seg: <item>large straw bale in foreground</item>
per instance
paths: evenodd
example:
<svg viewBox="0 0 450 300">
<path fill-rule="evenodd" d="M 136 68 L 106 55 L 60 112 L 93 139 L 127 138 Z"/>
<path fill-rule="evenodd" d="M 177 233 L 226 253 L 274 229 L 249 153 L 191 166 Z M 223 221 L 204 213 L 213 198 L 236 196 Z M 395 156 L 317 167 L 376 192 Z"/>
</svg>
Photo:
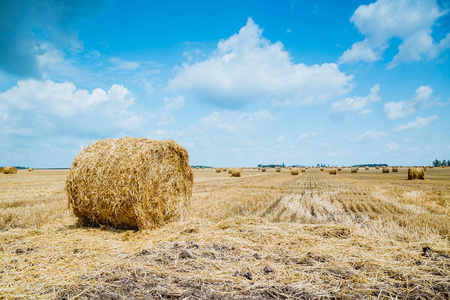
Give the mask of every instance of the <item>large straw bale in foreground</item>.
<svg viewBox="0 0 450 300">
<path fill-rule="evenodd" d="M 6 167 L 1 171 L 5 174 L 17 174 L 18 170 L 17 168 L 8 166 L 9 167 Z"/>
<path fill-rule="evenodd" d="M 95 142 L 80 152 L 73 161 L 66 183 L 69 206 L 82 223 L 102 224 L 118 228 L 137 229 L 149 229 L 158 227 L 183 215 L 189 204 L 193 185 L 193 173 L 189 164 L 188 151 L 172 140 L 157 141 L 144 138 L 137 138 L 125 137 L 117 140 L 106 139 Z"/>
</svg>

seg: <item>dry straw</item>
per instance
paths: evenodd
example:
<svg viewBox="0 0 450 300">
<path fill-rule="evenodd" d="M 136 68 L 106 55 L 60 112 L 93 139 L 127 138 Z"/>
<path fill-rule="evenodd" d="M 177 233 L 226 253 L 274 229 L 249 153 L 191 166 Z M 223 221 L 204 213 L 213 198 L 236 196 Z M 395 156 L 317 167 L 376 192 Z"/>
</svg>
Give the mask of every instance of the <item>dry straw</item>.
<svg viewBox="0 0 450 300">
<path fill-rule="evenodd" d="M 158 141 L 144 138 L 137 138 L 125 137 L 117 140 L 107 139 L 97 141 L 81 151 L 73 161 L 66 183 L 69 206 L 82 224 L 101 224 L 118 228 L 140 229 L 160 227 L 168 222 L 178 219 L 183 216 L 189 205 L 193 186 L 193 173 L 189 164 L 189 158 L 187 150 L 171 140 Z"/>
<path fill-rule="evenodd" d="M 304 168 L 302 168 L 301 172 L 306 172 L 306 169 Z"/>
<path fill-rule="evenodd" d="M 29 168 L 28 171 L 34 171 L 36 169 L 32 168 Z"/>
<path fill-rule="evenodd" d="M 341 171 L 341 168 L 337 168 L 337 171 Z"/>
<path fill-rule="evenodd" d="M 232 168 L 228 168 L 227 172 L 230 174 L 232 173 Z"/>
<path fill-rule="evenodd" d="M 334 175 L 338 174 L 337 173 L 337 170 L 335 168 L 331 168 L 329 171 L 329 174 Z"/>
<path fill-rule="evenodd" d="M 320 168 L 320 171 L 324 171 L 324 168 Z"/>
<path fill-rule="evenodd" d="M 351 169 L 351 173 L 357 173 L 358 169 L 359 168 L 353 167 Z"/>
<path fill-rule="evenodd" d="M 268 168 L 262 168 L 261 170 L 262 172 L 266 172 L 266 169 Z"/>
<path fill-rule="evenodd" d="M 298 175 L 299 173 L 299 169 L 297 168 L 291 168 L 291 175 Z"/>
<path fill-rule="evenodd" d="M 365 166 L 365 170 L 369 170 L 369 167 L 367 166 Z"/>
<path fill-rule="evenodd" d="M 378 166 L 376 166 L 377 171 L 380 167 Z"/>
<path fill-rule="evenodd" d="M 242 172 L 243 172 L 242 168 L 235 168 L 237 169 L 232 169 L 231 176 L 234 177 L 242 177 Z"/>
<path fill-rule="evenodd" d="M 216 168 L 215 171 L 216 169 L 216 173 L 221 173 L 222 169 L 223 168 Z"/>
<path fill-rule="evenodd" d="M 8 166 L 9 167 L 5 167 L 2 172 L 5 174 L 17 174 L 18 170 L 17 168 Z"/>
<path fill-rule="evenodd" d="M 398 172 L 398 166 L 392 166 L 392 172 Z"/>
<path fill-rule="evenodd" d="M 281 172 L 281 167 L 275 167 L 276 171 L 277 172 Z"/>
<path fill-rule="evenodd" d="M 383 167 L 382 169 L 382 173 L 389 173 L 389 168 L 387 167 Z"/>
<path fill-rule="evenodd" d="M 3 169 L 4 168 L 0 167 L 0 174 L 3 173 Z"/>
</svg>

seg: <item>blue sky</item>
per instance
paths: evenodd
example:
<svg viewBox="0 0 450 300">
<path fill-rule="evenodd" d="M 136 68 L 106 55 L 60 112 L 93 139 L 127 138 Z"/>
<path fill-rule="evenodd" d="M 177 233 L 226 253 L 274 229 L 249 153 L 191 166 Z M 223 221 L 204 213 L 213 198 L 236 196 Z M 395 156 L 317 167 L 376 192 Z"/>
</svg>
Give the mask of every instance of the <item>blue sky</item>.
<svg viewBox="0 0 450 300">
<path fill-rule="evenodd" d="M 15 165 L 39 167 L 68 167 L 78 151 L 97 139 L 130 136 L 175 140 L 189 150 L 191 164 L 217 166 L 254 166 L 267 163 L 348 165 L 367 163 L 386 163 L 392 165 L 428 165 L 435 159 L 450 159 L 450 2 L 433 0 L 323 1 L 95 1 L 0 1 L 0 166 Z"/>
</svg>

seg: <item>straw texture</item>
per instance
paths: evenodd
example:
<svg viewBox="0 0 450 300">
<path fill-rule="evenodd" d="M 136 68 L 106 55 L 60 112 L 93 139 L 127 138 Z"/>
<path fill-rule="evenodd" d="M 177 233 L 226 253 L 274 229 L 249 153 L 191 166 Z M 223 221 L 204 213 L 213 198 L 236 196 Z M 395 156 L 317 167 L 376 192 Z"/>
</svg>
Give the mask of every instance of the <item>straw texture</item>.
<svg viewBox="0 0 450 300">
<path fill-rule="evenodd" d="M 189 164 L 188 151 L 172 140 L 157 141 L 144 138 L 137 138 L 125 137 L 117 140 L 106 139 L 95 142 L 80 152 L 73 161 L 66 183 L 66 189 L 68 196 L 68 205 L 83 224 L 101 224 L 117 228 L 138 229 L 150 229 L 159 227 L 170 221 L 178 219 L 182 216 L 189 205 L 193 184 L 193 173 Z"/>
</svg>

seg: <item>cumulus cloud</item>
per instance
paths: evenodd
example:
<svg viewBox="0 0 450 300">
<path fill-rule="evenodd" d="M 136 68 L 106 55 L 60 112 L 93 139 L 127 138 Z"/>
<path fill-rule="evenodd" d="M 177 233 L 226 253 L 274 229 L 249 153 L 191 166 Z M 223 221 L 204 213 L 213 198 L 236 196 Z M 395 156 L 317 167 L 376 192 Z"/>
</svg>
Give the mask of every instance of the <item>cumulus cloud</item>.
<svg viewBox="0 0 450 300">
<path fill-rule="evenodd" d="M 159 119 L 158 124 L 158 126 L 167 126 L 175 123 L 176 121 L 173 115 L 173 110 L 178 110 L 182 108 L 184 104 L 185 100 L 185 98 L 181 95 L 176 96 L 178 97 L 164 97 L 164 101 L 165 105 L 156 112 L 155 117 L 155 118 Z"/>
<path fill-rule="evenodd" d="M 22 127 L 32 134 L 38 135 L 47 131 L 56 130 L 60 127 L 72 131 L 82 130 L 94 132 L 125 130 L 136 130 L 142 123 L 145 117 L 133 109 L 135 99 L 132 93 L 122 85 L 114 84 L 106 91 L 100 88 L 94 89 L 91 93 L 86 90 L 77 88 L 73 83 L 69 82 L 58 83 L 50 80 L 39 80 L 29 79 L 20 81 L 11 89 L 0 94 L 0 101 L 3 105 L 4 113 L 15 116 L 4 126 L 15 127 Z"/>
<path fill-rule="evenodd" d="M 364 40 L 354 43 L 351 48 L 344 52 L 340 58 L 338 63 L 352 63 L 361 61 L 370 63 L 381 59 L 385 49 L 389 47 L 389 42 L 394 38 L 399 38 L 402 42 L 398 48 L 398 52 L 388 66 L 393 67 L 399 63 L 407 61 L 417 61 L 423 59 L 432 59 L 437 57 L 444 51 L 450 47 L 450 33 L 443 39 L 439 42 L 435 42 L 432 36 L 432 27 L 440 17 L 448 14 L 448 10 L 441 10 L 436 1 L 437 0 L 425 0 L 421 1 L 407 0 L 379 0 L 374 3 L 367 5 L 362 5 L 357 8 L 350 20 L 366 38 Z"/>
<path fill-rule="evenodd" d="M 114 66 L 109 69 L 116 70 L 135 70 L 140 67 L 140 63 L 131 61 L 124 61 L 114 57 L 109 60 L 113 65 Z"/>
<path fill-rule="evenodd" d="M 364 141 L 379 139 L 380 138 L 388 135 L 389 134 L 381 131 L 379 131 L 370 130 L 360 135 L 359 140 Z"/>
<path fill-rule="evenodd" d="M 332 104 L 332 109 L 334 113 L 338 114 L 357 113 L 361 115 L 365 115 L 370 114 L 372 110 L 368 107 L 371 103 L 382 101 L 378 94 L 380 88 L 378 84 L 372 87 L 368 96 L 364 97 L 360 97 L 356 96 L 352 98 L 348 97 L 342 100 L 338 100 Z"/>
<path fill-rule="evenodd" d="M 250 102 L 259 102 L 270 101 L 277 102 L 282 105 L 296 106 L 322 104 L 345 94 L 353 87 L 352 82 L 353 77 L 340 71 L 335 63 L 308 66 L 304 64 L 294 64 L 289 55 L 280 42 L 272 43 L 262 36 L 262 30 L 249 18 L 246 25 L 236 34 L 225 40 L 219 42 L 216 49 L 208 59 L 189 64 L 185 63 L 176 70 L 176 76 L 171 79 L 168 86 L 170 90 L 182 92 L 206 102 L 225 107 L 238 107 Z"/>
<path fill-rule="evenodd" d="M 39 57 L 46 53 L 46 47 L 41 46 L 50 43 L 57 49 L 65 49 L 75 52 L 82 50 L 83 46 L 82 42 L 78 40 L 77 32 L 74 27 L 84 18 L 105 5 L 104 4 L 109 1 L 90 1 L 86 0 L 74 1 L 68 1 L 46 0 L 41 1 L 27 0 L 20 0 L 16 1 L 0 1 L 0 50 L 0 68 L 9 73 L 24 77 L 35 77 L 40 78 L 41 74 L 41 69 L 39 63 Z"/>
<path fill-rule="evenodd" d="M 416 117 L 415 120 L 404 125 L 401 125 L 392 130 L 398 132 L 403 131 L 415 129 L 416 130 L 421 129 L 426 127 L 438 119 L 438 115 L 434 115 L 429 117 L 424 118 L 420 117 Z"/>
<path fill-rule="evenodd" d="M 431 105 L 431 96 L 433 92 L 432 88 L 429 86 L 420 86 L 415 92 L 414 96 L 410 99 L 406 101 L 392 101 L 384 103 L 384 112 L 388 120 L 397 120 L 413 114 L 419 109 Z"/>
</svg>

